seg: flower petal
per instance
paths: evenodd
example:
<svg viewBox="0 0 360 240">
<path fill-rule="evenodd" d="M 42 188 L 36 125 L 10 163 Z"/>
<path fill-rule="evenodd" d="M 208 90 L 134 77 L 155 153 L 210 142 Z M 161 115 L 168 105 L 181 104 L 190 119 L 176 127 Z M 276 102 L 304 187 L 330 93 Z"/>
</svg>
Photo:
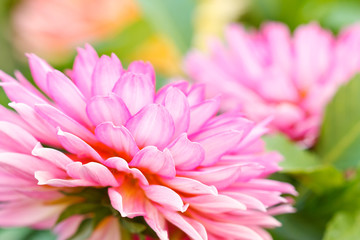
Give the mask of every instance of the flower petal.
<svg viewBox="0 0 360 240">
<path fill-rule="evenodd" d="M 126 128 L 122 126 L 118 127 L 109 122 L 105 122 L 97 126 L 95 130 L 95 134 L 97 138 L 103 143 L 115 150 L 121 155 L 124 154 L 130 158 L 134 157 L 139 150 L 136 144 L 135 140 L 131 134 Z"/>
<path fill-rule="evenodd" d="M 246 210 L 246 206 L 240 202 L 228 196 L 224 195 L 198 195 L 200 196 L 196 196 L 187 198 L 183 198 L 185 202 L 189 203 L 191 207 L 202 212 L 212 214 L 231 212 L 239 210 Z"/>
<path fill-rule="evenodd" d="M 113 89 L 113 92 L 120 96 L 128 108 L 131 114 L 134 115 L 145 106 L 154 102 L 155 89 L 154 85 L 151 79 L 148 75 L 141 74 L 137 74 L 132 72 L 126 72 L 117 83 Z"/>
<path fill-rule="evenodd" d="M 185 132 L 188 130 L 190 121 L 190 109 L 189 104 L 185 95 L 178 89 L 171 87 L 167 90 L 163 105 L 165 106 L 165 107 L 169 112 L 173 119 L 175 126 L 175 130 L 174 137 L 178 136 L 180 133 Z"/>
<path fill-rule="evenodd" d="M 28 59 L 31 73 L 35 82 L 40 88 L 43 91 L 47 94 L 49 93 L 48 89 L 47 80 L 47 73 L 53 71 L 53 68 L 45 61 L 34 54 L 26 54 L 26 55 Z"/>
<path fill-rule="evenodd" d="M 182 192 L 186 194 L 194 194 L 198 195 L 203 194 L 210 194 L 217 195 L 218 193 L 217 189 L 213 186 L 209 186 L 202 183 L 201 182 L 191 178 L 181 177 L 174 177 L 176 178 L 166 179 L 164 178 L 160 180 L 164 183 L 164 185 L 171 187 L 170 188 L 180 192 Z"/>
<path fill-rule="evenodd" d="M 111 93 L 107 96 L 97 96 L 93 97 L 87 105 L 87 112 L 88 116 L 92 123 L 96 126 L 104 122 L 112 122 L 114 125 L 119 126 L 124 125 L 129 118 L 130 118 L 130 114 L 124 102 L 116 95 Z"/>
<path fill-rule="evenodd" d="M 60 142 L 65 149 L 71 153 L 75 154 L 80 158 L 91 158 L 99 162 L 103 162 L 103 160 L 101 156 L 89 145 L 81 139 L 78 137 L 70 133 L 64 132 L 59 128 L 58 129 L 58 138 Z"/>
<path fill-rule="evenodd" d="M 173 158 L 177 169 L 182 170 L 191 170 L 195 168 L 200 165 L 203 161 L 204 160 L 205 152 L 203 148 L 200 144 L 195 142 L 191 142 L 187 137 L 186 133 L 182 133 L 168 148 L 171 153 Z"/>
<path fill-rule="evenodd" d="M 204 125 L 207 121 L 217 113 L 220 105 L 219 103 L 219 99 L 217 98 L 213 98 L 215 99 L 206 100 L 199 104 L 190 108 L 190 125 L 188 131 L 189 135 L 198 131 L 199 131 L 200 127 Z"/>
<path fill-rule="evenodd" d="M 103 55 L 98 61 L 93 72 L 92 77 L 92 95 L 108 95 L 112 90 L 116 82 L 120 79 L 123 69 L 120 61 L 115 54 L 111 54 L 111 58 L 107 56 Z"/>
<path fill-rule="evenodd" d="M 113 175 L 108 168 L 103 165 L 96 162 L 90 162 L 86 164 L 83 164 L 79 162 L 74 162 L 67 165 L 67 173 L 68 173 L 70 177 L 77 179 L 84 179 L 88 181 L 90 181 L 100 186 L 111 186 L 115 187 L 119 185 L 117 181 Z"/>
<path fill-rule="evenodd" d="M 163 151 L 159 151 L 156 147 L 152 146 L 147 146 L 141 150 L 135 155 L 133 159 L 129 164 L 129 166 L 136 167 L 141 169 L 145 169 L 160 176 L 172 178 L 175 177 L 176 173 L 174 161 L 168 149 L 166 149 Z"/>
<path fill-rule="evenodd" d="M 91 97 L 92 74 L 96 64 L 99 58 L 96 52 L 89 44 L 85 44 L 85 48 L 77 48 L 78 54 L 75 59 L 73 67 L 72 75 L 72 79 L 73 79 L 76 85 L 82 93 L 87 100 Z"/>
<path fill-rule="evenodd" d="M 126 217 L 131 218 L 138 216 L 145 216 L 146 214 L 144 204 L 144 199 L 142 191 L 137 189 L 129 189 L 129 187 L 119 187 L 117 188 L 110 188 L 108 189 L 108 193 L 111 203 L 112 207 L 119 211 L 122 217 Z"/>
<path fill-rule="evenodd" d="M 60 168 L 65 170 L 67 165 L 73 162 L 73 160 L 68 157 L 63 153 L 55 149 L 51 148 L 43 148 L 40 143 L 37 143 L 33 150 L 32 151 L 32 155 L 46 160 Z"/>
<path fill-rule="evenodd" d="M 82 125 L 60 111 L 56 108 L 46 104 L 36 104 L 34 108 L 37 113 L 44 119 L 53 126 L 56 127 L 60 127 L 66 131 L 70 132 L 78 136 L 87 141 L 92 142 L 97 142 L 97 141 L 93 133 L 92 133 L 86 128 Z"/>
<path fill-rule="evenodd" d="M 139 147 L 143 147 L 149 145 L 157 146 L 160 150 L 167 145 L 172 137 L 174 132 L 174 123 L 172 118 L 166 108 L 158 104 L 151 104 L 145 107 L 129 120 L 126 124 L 127 129 L 131 132 L 134 137 L 136 142 Z"/>
<path fill-rule="evenodd" d="M 138 61 L 134 61 L 130 63 L 128 67 L 128 71 L 130 71 L 136 73 L 144 74 L 149 76 L 154 86 L 155 86 L 155 72 L 153 66 L 148 62 Z"/>
<path fill-rule="evenodd" d="M 175 211 L 185 212 L 188 206 L 187 203 L 185 206 L 180 196 L 174 191 L 169 188 L 159 185 L 147 185 L 149 186 L 144 186 L 142 187 L 145 193 L 146 197 L 152 201 L 157 203 L 166 208 L 167 209 Z"/>
<path fill-rule="evenodd" d="M 5 147 L 9 151 L 23 153 L 30 153 L 37 143 L 38 141 L 29 133 L 25 130 L 18 126 L 12 123 L 3 121 L 0 121 L 0 146 L 4 149 Z"/>
<path fill-rule="evenodd" d="M 242 131 L 230 130 L 231 131 L 226 131 L 198 141 L 201 145 L 205 151 L 205 157 L 203 162 L 202 160 L 201 166 L 210 166 L 212 165 L 220 159 L 220 157 L 229 151 L 234 148 L 234 146 L 238 145 L 240 141 L 243 137 L 243 133 Z"/>
<path fill-rule="evenodd" d="M 84 97 L 74 83 L 62 73 L 56 70 L 48 73 L 47 77 L 49 94 L 52 98 L 60 107 L 66 114 L 70 116 L 76 120 L 91 126 L 88 118 L 86 114 L 86 105 Z"/>
</svg>

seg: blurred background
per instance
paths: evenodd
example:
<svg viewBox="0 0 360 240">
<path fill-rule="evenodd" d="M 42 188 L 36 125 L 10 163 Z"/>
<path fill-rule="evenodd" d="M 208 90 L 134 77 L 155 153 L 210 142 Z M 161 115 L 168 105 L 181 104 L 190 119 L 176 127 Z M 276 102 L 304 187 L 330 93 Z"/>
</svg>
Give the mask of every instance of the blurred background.
<svg viewBox="0 0 360 240">
<path fill-rule="evenodd" d="M 214 36 L 221 36 L 225 25 L 231 22 L 240 22 L 250 27 L 258 27 L 263 21 L 280 21 L 286 23 L 292 30 L 301 24 L 315 21 L 336 33 L 343 27 L 360 20 L 360 1 L 356 0 L 198 0 L 183 0 L 179 1 L 169 0 L 0 0 L 0 69 L 12 75 L 15 70 L 19 70 L 30 79 L 25 52 L 35 53 L 46 60 L 56 68 L 62 70 L 71 68 L 76 51 L 76 47 L 89 43 L 93 45 L 100 54 L 117 53 L 124 66 L 136 59 L 151 61 L 156 70 L 158 83 L 162 84 L 171 77 L 183 76 L 182 67 L 182 58 L 190 48 L 199 48 L 206 52 L 207 42 Z M 281 240 L 306 239 L 320 239 L 327 220 L 316 219 L 305 215 L 298 214 L 280 217 L 285 226 L 272 232 L 275 239 Z M 50 239 L 54 238 L 50 233 L 42 231 L 37 233 L 28 229 L 13 230 L 3 229 L 0 233 L 0 239 Z M 0 91 L 0 102 L 5 105 L 7 100 L 4 94 Z M 317 198 L 312 200 L 307 199 L 307 204 L 314 204 L 322 200 Z M 299 200 L 299 209 L 303 203 Z M 328 208 L 337 207 L 331 204 Z M 290 237 L 295 235 L 299 237 Z"/>
</svg>

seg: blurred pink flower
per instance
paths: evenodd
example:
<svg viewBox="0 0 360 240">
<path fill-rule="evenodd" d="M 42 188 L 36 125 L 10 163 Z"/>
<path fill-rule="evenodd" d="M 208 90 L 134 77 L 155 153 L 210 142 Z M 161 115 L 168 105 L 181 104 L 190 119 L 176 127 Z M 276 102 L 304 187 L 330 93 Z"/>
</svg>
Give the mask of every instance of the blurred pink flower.
<svg viewBox="0 0 360 240">
<path fill-rule="evenodd" d="M 317 136 L 325 106 L 339 86 L 350 78 L 360 69 L 360 27 L 356 26 L 346 29 L 336 38 L 328 31 L 323 29 L 315 23 L 301 26 L 297 28 L 292 37 L 289 30 L 283 23 L 267 23 L 258 31 L 246 31 L 242 25 L 230 25 L 225 32 L 226 44 L 222 44 L 219 40 L 212 41 L 209 57 L 197 51 L 190 53 L 185 64 L 187 71 L 195 81 L 208 84 L 208 95 L 213 96 L 222 92 L 222 107 L 224 111 L 232 109 L 242 111 L 252 120 L 259 121 L 269 116 L 274 116 L 271 127 L 286 134 L 292 139 L 308 146 L 312 145 Z"/>
<path fill-rule="evenodd" d="M 151 65 L 140 61 L 132 62 L 126 71 L 115 55 L 99 57 L 93 48 L 88 45 L 83 49 L 79 49 L 73 68 L 67 76 L 51 67 L 43 60 L 32 54 L 28 55 L 31 72 L 35 82 L 45 95 L 32 86 L 20 73 L 16 73 L 17 80 L 1 72 L 1 85 L 11 101 L 10 105 L 17 113 L 1 107 L 0 121 L 0 192 L 0 226 L 51 226 L 62 210 L 77 199 L 60 194 L 81 187 L 97 188 L 108 187 L 108 195 L 112 206 L 123 217 L 133 218 L 140 215 L 161 239 L 168 239 L 168 228 L 180 229 L 192 239 L 271 239 L 263 227 L 275 227 L 280 225 L 271 215 L 293 211 L 282 194 L 296 194 L 293 186 L 264 178 L 279 169 L 277 162 L 282 158 L 278 154 L 265 152 L 263 143 L 260 137 L 266 130 L 263 123 L 258 125 L 236 114 L 224 114 L 216 116 L 219 106 L 219 98 L 204 100 L 204 85 L 188 86 L 187 82 L 182 81 L 170 84 L 155 92 L 155 74 Z M 71 218 L 62 223 L 73 226 Z M 59 225 L 56 232 L 64 233 Z"/>
<path fill-rule="evenodd" d="M 22 0 L 16 6 L 12 14 L 12 20 L 15 37 L 15 42 L 18 49 L 22 52 L 34 52 L 39 55 L 55 62 L 62 58 L 67 56 L 72 52 L 73 48 L 85 42 L 92 42 L 102 40 L 113 36 L 122 29 L 139 18 L 139 9 L 135 0 Z"/>
</svg>

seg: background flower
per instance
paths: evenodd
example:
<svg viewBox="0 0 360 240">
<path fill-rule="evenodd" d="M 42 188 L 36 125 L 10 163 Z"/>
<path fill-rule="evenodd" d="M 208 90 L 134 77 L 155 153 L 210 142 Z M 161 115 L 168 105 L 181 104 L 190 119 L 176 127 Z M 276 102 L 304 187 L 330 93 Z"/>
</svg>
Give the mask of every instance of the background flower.
<svg viewBox="0 0 360 240">
<path fill-rule="evenodd" d="M 67 72 L 69 77 L 54 69 L 41 59 L 33 54 L 28 55 L 31 70 L 35 83 L 46 95 L 42 94 L 27 81 L 20 73 L 16 74 L 17 80 L 2 72 L 0 76 L 2 81 L 1 85 L 11 101 L 10 105 L 16 113 L 2 107 L 1 150 L 1 182 L 2 202 L 0 212 L 0 226 L 23 226 L 48 227 L 56 222 L 69 221 L 69 217 L 79 214 L 85 218 L 81 223 L 95 227 L 100 226 L 107 216 L 121 217 L 120 221 L 130 221 L 131 225 L 140 220 L 148 225 L 160 239 L 168 239 L 168 228 L 174 226 L 193 239 L 234 239 L 270 239 L 269 235 L 263 228 L 275 227 L 280 225 L 271 215 L 293 211 L 282 194 L 297 194 L 291 185 L 264 178 L 280 169 L 276 163 L 282 158 L 275 152 L 264 152 L 264 145 L 260 137 L 266 130 L 263 123 L 257 125 L 237 114 L 224 114 L 216 116 L 219 106 L 219 98 L 205 100 L 203 85 L 190 86 L 184 81 L 168 84 L 155 93 L 155 74 L 151 64 L 139 61 L 131 63 L 126 71 L 115 55 L 99 57 L 93 48 L 88 45 L 83 49 L 78 49 L 79 53 L 75 60 L 73 69 Z M 5 185 L 6 179 L 12 179 L 13 185 Z M 43 213 L 33 217 L 34 210 Z M 9 214 L 14 221 L 9 222 Z M 63 233 L 60 226 L 57 231 Z"/>
<path fill-rule="evenodd" d="M 258 32 L 253 30 L 248 31 L 239 25 L 230 25 L 225 32 L 226 45 L 215 39 L 212 43 L 210 54 L 207 56 L 197 51 L 190 53 L 186 61 L 186 70 L 195 81 L 209 84 L 208 95 L 213 96 L 221 92 L 223 99 L 222 109 L 243 111 L 249 118 L 258 121 L 270 116 L 275 117 L 271 123 L 272 128 L 284 133 L 294 140 L 301 142 L 310 147 L 317 136 L 325 106 L 339 86 L 355 74 L 360 68 L 359 48 L 360 38 L 360 28 L 356 25 L 341 32 L 338 37 L 334 37 L 329 31 L 323 29 L 315 23 L 301 26 L 297 28 L 292 37 L 286 25 L 279 23 L 265 23 Z"/>
</svg>

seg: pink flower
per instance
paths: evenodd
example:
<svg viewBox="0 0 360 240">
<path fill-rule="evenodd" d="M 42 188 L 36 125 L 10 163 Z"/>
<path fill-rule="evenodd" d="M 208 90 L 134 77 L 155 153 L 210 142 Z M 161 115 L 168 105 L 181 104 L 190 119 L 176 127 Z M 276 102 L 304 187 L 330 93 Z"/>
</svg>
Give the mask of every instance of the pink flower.
<svg viewBox="0 0 360 240">
<path fill-rule="evenodd" d="M 212 43 L 209 57 L 195 51 L 189 54 L 186 63 L 186 70 L 195 81 L 209 84 L 208 93 L 209 97 L 222 92 L 222 110 L 239 110 L 245 113 L 251 120 L 260 121 L 269 116 L 273 116 L 271 127 L 286 134 L 292 139 L 303 143 L 309 146 L 313 143 L 317 136 L 325 106 L 339 86 L 347 80 L 360 69 L 360 28 L 356 26 L 345 30 L 336 38 L 328 31 L 313 23 L 298 27 L 292 36 L 285 24 L 275 23 L 266 23 L 258 32 L 245 30 L 242 26 L 232 25 L 227 28 L 225 36 L 226 40 L 226 45 L 216 40 Z"/>
<path fill-rule="evenodd" d="M 89 41 L 96 42 L 112 37 L 127 26 L 139 19 L 140 11 L 137 3 L 133 0 L 20 0 L 12 12 L 12 22 L 14 33 L 14 39 L 16 47 L 22 52 L 34 52 L 39 55 L 58 63 L 60 58 L 61 60 L 70 56 L 74 47 Z"/>
<path fill-rule="evenodd" d="M 278 154 L 265 152 L 263 143 L 260 137 L 266 130 L 263 124 L 257 125 L 237 114 L 224 114 L 216 116 L 219 106 L 219 98 L 204 100 L 204 87 L 200 85 L 188 86 L 188 82 L 175 82 L 155 92 L 155 74 L 151 64 L 139 61 L 131 63 L 126 71 L 115 55 L 98 57 L 94 49 L 87 45 L 84 49 L 80 49 L 72 70 L 68 72 L 69 77 L 54 69 L 36 55 L 28 54 L 31 71 L 35 82 L 45 95 L 32 86 L 20 73 L 16 73 L 18 81 L 1 72 L 2 86 L 11 101 L 10 105 L 16 112 L 1 107 L 0 121 L 0 182 L 1 200 L 0 211 L 0 226 L 51 226 L 64 208 L 81 200 L 71 195 L 81 187 L 92 189 L 107 188 L 108 198 L 114 211 L 124 218 L 142 217 L 160 239 L 166 239 L 174 232 L 183 233 L 193 239 L 270 239 L 263 227 L 279 227 L 279 223 L 270 215 L 293 211 L 282 194 L 296 194 L 292 186 L 264 178 L 279 169 L 277 162 L 282 158 Z M 72 226 L 73 217 L 59 224 L 56 231 L 64 238 L 69 231 L 62 230 L 61 224 Z"/>
</svg>

